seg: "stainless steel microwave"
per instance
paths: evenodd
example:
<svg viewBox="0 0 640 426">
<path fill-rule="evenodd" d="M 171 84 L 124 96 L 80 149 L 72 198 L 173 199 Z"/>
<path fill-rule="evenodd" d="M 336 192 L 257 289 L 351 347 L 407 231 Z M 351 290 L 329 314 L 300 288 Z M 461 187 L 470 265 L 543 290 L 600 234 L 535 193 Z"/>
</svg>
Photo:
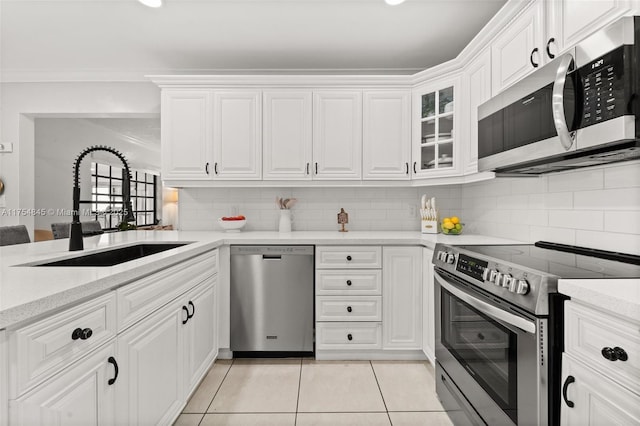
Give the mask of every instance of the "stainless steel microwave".
<svg viewBox="0 0 640 426">
<path fill-rule="evenodd" d="M 480 171 L 493 171 L 500 175 L 534 175 L 639 158 L 640 150 L 640 17 L 625 17 L 589 37 L 571 49 L 480 106 L 478 112 L 478 167 Z"/>
</svg>

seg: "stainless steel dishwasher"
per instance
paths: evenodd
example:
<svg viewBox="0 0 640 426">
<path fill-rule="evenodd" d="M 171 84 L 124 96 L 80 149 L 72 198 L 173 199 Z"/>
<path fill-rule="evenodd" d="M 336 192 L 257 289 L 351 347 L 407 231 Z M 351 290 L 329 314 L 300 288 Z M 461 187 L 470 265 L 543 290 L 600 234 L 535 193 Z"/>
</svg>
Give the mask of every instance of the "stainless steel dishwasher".
<svg viewBox="0 0 640 426">
<path fill-rule="evenodd" d="M 230 349 L 234 352 L 234 356 L 281 356 L 313 353 L 314 295 L 314 246 L 232 246 L 230 250 L 231 266 L 230 286 L 231 306 L 231 334 Z"/>
</svg>

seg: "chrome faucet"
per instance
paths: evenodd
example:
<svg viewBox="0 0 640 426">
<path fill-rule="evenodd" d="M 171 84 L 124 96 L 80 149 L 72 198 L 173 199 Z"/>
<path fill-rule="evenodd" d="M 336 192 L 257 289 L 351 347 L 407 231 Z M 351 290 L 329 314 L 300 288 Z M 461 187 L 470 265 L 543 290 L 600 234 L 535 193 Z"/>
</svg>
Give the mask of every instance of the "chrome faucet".
<svg viewBox="0 0 640 426">
<path fill-rule="evenodd" d="M 120 152 L 113 148 L 106 146 L 92 146 L 82 151 L 75 160 L 74 167 L 73 204 L 73 219 L 70 229 L 69 240 L 69 251 L 83 250 L 83 243 L 82 228 L 79 215 L 80 203 L 79 168 L 82 161 L 87 154 L 96 151 L 105 151 L 113 154 L 120 159 L 124 166 L 125 172 L 122 191 L 123 203 L 124 222 L 131 222 L 135 221 L 132 208 L 130 194 L 130 186 L 131 176 L 129 166 L 124 156 Z"/>
</svg>

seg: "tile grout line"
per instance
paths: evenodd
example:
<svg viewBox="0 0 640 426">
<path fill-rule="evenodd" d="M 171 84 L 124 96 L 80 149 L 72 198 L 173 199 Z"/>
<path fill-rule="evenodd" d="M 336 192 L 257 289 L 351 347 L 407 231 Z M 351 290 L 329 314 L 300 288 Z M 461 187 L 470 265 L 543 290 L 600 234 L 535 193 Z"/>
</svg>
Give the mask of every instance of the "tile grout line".
<svg viewBox="0 0 640 426">
<path fill-rule="evenodd" d="M 371 359 L 369 362 L 377 385 L 384 405 L 387 416 L 389 420 L 390 426 L 393 426 L 389 412 L 385 399 L 378 380 Z"/>
<path fill-rule="evenodd" d="M 204 419 L 204 417 L 210 412 L 208 411 L 212 404 L 217 394 L 221 388 L 232 367 L 235 362 L 235 359 L 232 359 L 231 365 L 229 367 L 222 380 L 214 393 L 214 394 L 209 405 L 208 405 L 198 426 L 200 426 L 200 425 Z M 214 364 L 215 366 L 215 361 Z"/>
<path fill-rule="evenodd" d="M 298 415 L 299 401 L 301 384 L 301 380 L 303 364 L 303 359 L 301 356 L 300 361 L 300 368 L 299 379 L 297 397 L 295 415 L 294 422 L 294 426 L 297 426 L 297 419 Z"/>
</svg>

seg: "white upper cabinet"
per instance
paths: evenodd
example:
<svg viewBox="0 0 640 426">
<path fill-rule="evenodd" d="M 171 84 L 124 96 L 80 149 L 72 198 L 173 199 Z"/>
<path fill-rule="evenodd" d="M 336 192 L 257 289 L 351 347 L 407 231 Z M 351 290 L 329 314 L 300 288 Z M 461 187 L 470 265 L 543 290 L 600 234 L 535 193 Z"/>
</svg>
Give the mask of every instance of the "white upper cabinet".
<svg viewBox="0 0 640 426">
<path fill-rule="evenodd" d="M 492 76 L 492 90 L 494 95 L 521 79 L 543 64 L 546 55 L 542 51 L 544 47 L 543 42 L 544 33 L 543 29 L 544 9 L 544 1 L 537 0 L 502 31 L 491 44 Z"/>
<path fill-rule="evenodd" d="M 411 167 L 414 178 L 423 178 L 453 176 L 461 174 L 460 144 L 464 139 L 461 135 L 460 121 L 462 120 L 461 83 L 460 74 L 420 86 L 413 91 L 413 143 L 412 158 L 413 162 Z"/>
<path fill-rule="evenodd" d="M 215 91 L 213 97 L 213 108 L 214 112 L 213 127 L 213 138 L 214 178 L 223 180 L 259 180 L 262 176 L 262 115 L 261 92 L 253 90 L 232 90 L 228 91 Z"/>
<path fill-rule="evenodd" d="M 280 180 L 284 179 L 311 180 L 312 146 L 312 93 L 303 91 L 264 91 L 263 96 L 263 111 L 264 115 L 263 130 L 263 180 Z"/>
<path fill-rule="evenodd" d="M 549 58 L 563 52 L 597 30 L 606 26 L 623 15 L 632 13 L 634 8 L 637 8 L 637 2 L 630 0 L 601 0 L 595 1 L 573 0 L 547 2 L 547 11 L 546 15 L 547 21 L 547 36 L 544 55 Z M 635 10 L 636 14 L 640 10 Z"/>
<path fill-rule="evenodd" d="M 171 90 L 164 89 L 161 98 L 162 179 L 172 179 L 207 180 L 211 179 L 212 154 L 211 133 L 211 104 L 210 91 L 204 90 Z"/>
<path fill-rule="evenodd" d="M 364 96 L 363 149 L 363 180 L 410 180 L 411 145 L 411 95 L 409 91 L 365 91 Z"/>
<path fill-rule="evenodd" d="M 464 148 L 462 154 L 462 158 L 464 165 L 464 174 L 471 174 L 477 172 L 478 151 L 478 106 L 490 99 L 491 95 L 491 55 L 489 49 L 486 49 L 478 56 L 464 69 L 463 80 L 463 92 L 464 96 L 463 100 L 465 113 L 462 117 L 467 121 L 463 127 L 464 138 L 469 143 L 463 144 Z"/>
<path fill-rule="evenodd" d="M 358 91 L 320 91 L 314 93 L 313 130 L 313 179 L 320 180 L 360 180 L 362 175 L 362 93 Z"/>
</svg>

